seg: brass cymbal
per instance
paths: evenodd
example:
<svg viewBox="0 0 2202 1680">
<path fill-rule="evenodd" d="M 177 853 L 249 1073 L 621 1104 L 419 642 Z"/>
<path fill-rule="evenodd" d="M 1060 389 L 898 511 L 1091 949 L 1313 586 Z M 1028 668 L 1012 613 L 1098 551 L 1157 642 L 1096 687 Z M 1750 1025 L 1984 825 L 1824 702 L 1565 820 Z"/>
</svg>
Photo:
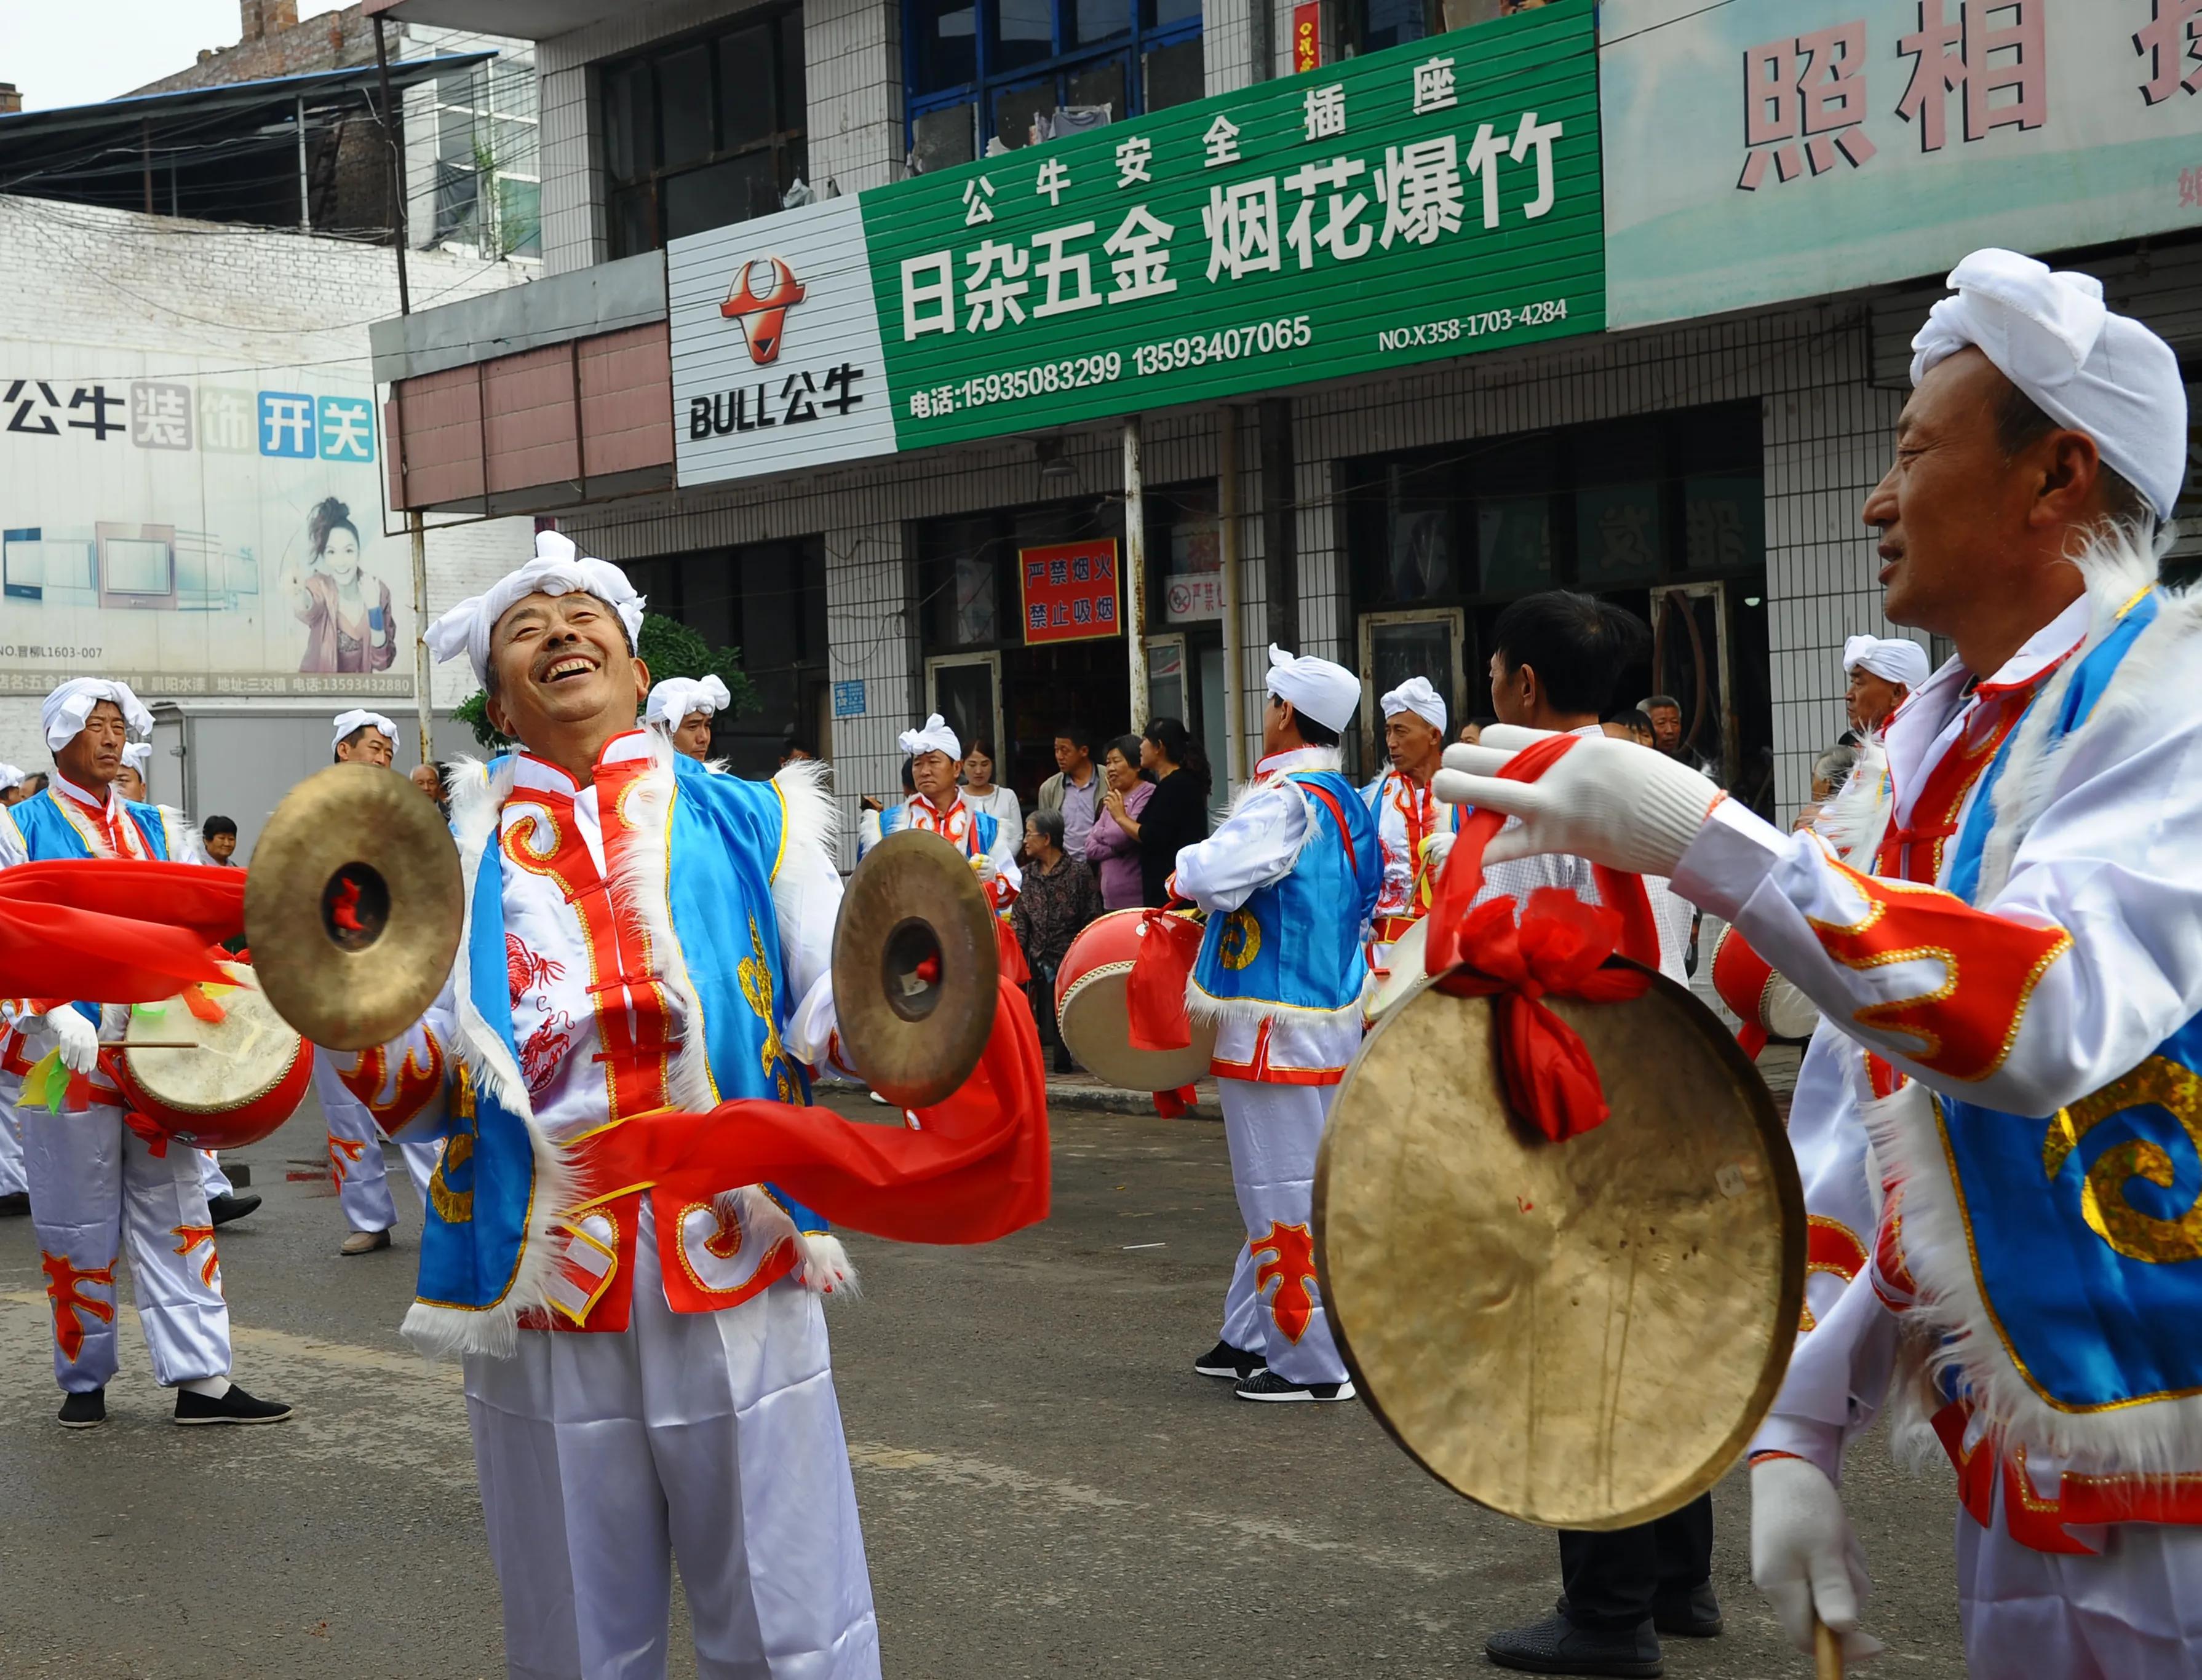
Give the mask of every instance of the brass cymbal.
<svg viewBox="0 0 2202 1680">
<path fill-rule="evenodd" d="M 834 934 L 831 970 L 839 1035 L 847 1055 L 874 1090 L 902 1107 L 921 1107 L 941 1101 L 964 1084 L 980 1058 L 994 1021 L 999 967 L 993 915 L 969 861 L 951 843 L 928 831 L 906 830 L 889 836 L 863 858 L 847 885 Z"/>
<path fill-rule="evenodd" d="M 1650 1521 L 1706 1491 L 1734 1463 L 1775 1398 L 1794 1342 L 1803 1302 L 1806 1225 L 1800 1184 L 1784 1131 L 1762 1079 L 1710 1013 L 1681 987 L 1659 978 L 1641 998 L 1612 1004 L 1546 1000 L 1582 1038 L 1600 1072 L 1612 1116 L 1593 1131 L 1554 1144 L 1507 1108 L 1494 1038 L 1493 1000 L 1416 990 L 1383 1016 L 1350 1069 L 1328 1120 L 1315 1184 L 1319 1280 L 1339 1343 L 1363 1395 L 1404 1449 L 1456 1491 L 1504 1513 L 1550 1526 L 1604 1530 Z"/>
<path fill-rule="evenodd" d="M 412 1027 L 434 1001 L 450 970 L 462 926 L 463 889 L 456 848 L 434 804 L 403 776 L 365 764 L 337 764 L 301 782 L 283 799 L 256 844 L 246 884 L 244 919 L 254 966 L 268 1002 L 309 1042 L 333 1049 L 356 1049 L 386 1042 Z"/>
</svg>

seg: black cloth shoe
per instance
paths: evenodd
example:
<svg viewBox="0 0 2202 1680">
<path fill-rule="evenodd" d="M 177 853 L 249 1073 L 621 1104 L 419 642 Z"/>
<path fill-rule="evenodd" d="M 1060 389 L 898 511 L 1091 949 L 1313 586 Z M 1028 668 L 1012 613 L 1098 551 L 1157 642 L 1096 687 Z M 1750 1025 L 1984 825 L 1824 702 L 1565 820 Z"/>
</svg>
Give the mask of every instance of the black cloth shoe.
<svg viewBox="0 0 2202 1680">
<path fill-rule="evenodd" d="M 178 1389 L 174 1421 L 180 1425 L 273 1424 L 288 1419 L 292 1411 L 287 1403 L 256 1399 L 234 1383 L 218 1398 L 206 1396 L 187 1389 Z"/>
<path fill-rule="evenodd" d="M 1265 1368 L 1239 1382 L 1234 1391 L 1237 1398 L 1245 1401 L 1275 1403 L 1347 1401 L 1357 1397 L 1351 1378 L 1338 1383 L 1297 1384 Z"/>
<path fill-rule="evenodd" d="M 1719 1636 L 1723 1630 L 1723 1618 L 1713 1588 L 1709 1580 L 1697 1587 L 1685 1598 L 1662 1598 L 1654 1602 L 1654 1626 L 1657 1633 L 1687 1637 L 1707 1638 Z"/>
<path fill-rule="evenodd" d="M 31 1211 L 29 1199 L 26 1190 L 0 1195 L 0 1217 L 27 1216 Z"/>
<path fill-rule="evenodd" d="M 67 1393 L 57 1416 L 61 1426 L 69 1429 L 82 1430 L 99 1426 L 106 1421 L 103 1386 L 87 1391 Z"/>
<path fill-rule="evenodd" d="M 262 1198 L 254 1192 L 243 1195 L 224 1194 L 209 1200 L 209 1207 L 211 1225 L 219 1226 L 243 1218 L 253 1213 L 262 1205 Z"/>
<path fill-rule="evenodd" d="M 1487 1641 L 1486 1654 L 1496 1665 L 1514 1670 L 1563 1675 L 1655 1677 L 1664 1673 L 1657 1636 L 1649 1620 L 1632 1630 L 1604 1631 L 1580 1628 L 1563 1615 L 1557 1613 L 1533 1624 L 1494 1634 Z"/>
<path fill-rule="evenodd" d="M 1260 1354 L 1236 1348 L 1223 1340 L 1220 1340 L 1212 1348 L 1195 1360 L 1193 1368 L 1198 1374 L 1214 1378 L 1242 1381 L 1265 1368 Z"/>
</svg>

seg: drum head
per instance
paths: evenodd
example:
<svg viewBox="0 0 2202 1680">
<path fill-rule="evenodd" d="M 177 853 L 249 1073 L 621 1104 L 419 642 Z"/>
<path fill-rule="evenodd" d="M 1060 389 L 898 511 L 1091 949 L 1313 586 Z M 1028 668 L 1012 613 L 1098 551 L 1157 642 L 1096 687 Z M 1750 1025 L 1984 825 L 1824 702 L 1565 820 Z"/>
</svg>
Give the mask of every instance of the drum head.
<svg viewBox="0 0 2202 1680">
<path fill-rule="evenodd" d="M 1081 1067 L 1107 1084 L 1127 1090 L 1157 1092 L 1175 1090 L 1195 1083 L 1209 1073 L 1217 1030 L 1214 1019 L 1194 1018 L 1189 1022 L 1191 1043 L 1182 1049 L 1163 1051 L 1136 1049 L 1129 1043 L 1128 981 L 1130 963 L 1106 965 L 1081 977 L 1063 996 L 1057 1020 L 1063 1043 Z"/>
<path fill-rule="evenodd" d="M 125 1040 L 125 1054 L 132 1085 L 168 1108 L 185 1114 L 215 1114 L 245 1106 L 274 1090 L 304 1053 L 301 1036 L 280 1016 L 262 992 L 255 988 L 209 987 L 208 992 L 224 1013 L 219 1023 L 200 1019 L 180 999 L 133 1007 Z M 187 1049 L 133 1048 L 147 1041 L 165 1045 L 187 1043 L 202 1048 Z"/>
<path fill-rule="evenodd" d="M 1425 977 L 1425 968 L 1428 919 L 1425 917 L 1417 919 L 1404 936 L 1392 945 L 1388 956 L 1388 972 L 1380 982 L 1370 1011 L 1371 1019 L 1381 1017 L 1402 1002 Z"/>
<path fill-rule="evenodd" d="M 1762 998 L 1762 1020 L 1772 1038 L 1790 1042 L 1801 1042 L 1810 1039 L 1818 1025 L 1821 1013 L 1810 998 L 1776 971 L 1770 978 Z"/>
<path fill-rule="evenodd" d="M 866 855 L 848 884 L 833 935 L 832 965 L 833 996 L 843 1049 L 872 1089 L 900 1107 L 916 1108 L 939 1103 L 961 1087 L 978 1064 L 993 1026 L 998 991 L 999 960 L 994 917 L 969 861 L 950 843 L 926 831 L 905 830 L 889 836 Z"/>
<path fill-rule="evenodd" d="M 1493 1510 L 1548 1526 L 1608 1530 L 1652 1520 L 1707 1490 L 1733 1464 L 1770 1405 L 1787 1366 L 1803 1301 L 1806 1225 L 1799 1175 L 1765 1084 L 1716 1019 L 1681 987 L 1657 978 L 1642 998 L 1610 1005 L 1549 1000 L 1592 1052 L 1613 1112 L 1603 1126 L 1556 1145 L 1508 1111 L 1495 1054 L 1493 1002 L 1422 989 L 1384 1018 L 1365 1042 L 1336 1099 L 1320 1154 L 1314 1201 L 1320 1281 L 1340 1344 L 1365 1397 L 1394 1438 L 1440 1480 Z"/>
<path fill-rule="evenodd" d="M 433 1003 L 452 967 L 463 919 L 462 872 L 455 843 L 435 805 L 404 777 L 385 768 L 348 763 L 332 765 L 297 785 L 283 799 L 256 844 L 245 888 L 246 928 L 254 965 L 269 1002 L 309 1042 L 333 1049 L 360 1049 L 387 1042 L 410 1028 Z"/>
</svg>

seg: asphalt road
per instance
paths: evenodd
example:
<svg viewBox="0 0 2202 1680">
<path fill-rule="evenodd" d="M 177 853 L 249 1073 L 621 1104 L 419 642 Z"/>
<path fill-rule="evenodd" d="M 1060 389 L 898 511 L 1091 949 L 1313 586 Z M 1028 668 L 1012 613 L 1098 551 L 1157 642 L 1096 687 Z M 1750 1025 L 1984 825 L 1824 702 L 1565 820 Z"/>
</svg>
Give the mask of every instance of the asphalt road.
<svg viewBox="0 0 2202 1680">
<path fill-rule="evenodd" d="M 1188 1368 L 1210 1342 L 1238 1232 L 1219 1125 L 1065 1112 L 1056 1116 L 1055 1217 L 985 1250 L 928 1250 L 852 1238 L 865 1297 L 833 1308 L 836 1366 L 881 1624 L 886 1671 L 896 1680 L 1010 1680 L 1043 1676 L 1440 1677 L 1485 1672 L 1483 1636 L 1547 1611 L 1557 1589 L 1553 1540 L 1463 1502 L 1414 1467 L 1362 1408 L 1248 1407 Z M 0 1225 L 0 1675 L 192 1680 L 454 1680 L 502 1674 L 498 1588 L 488 1567 L 457 1375 L 410 1354 L 396 1335 L 411 1282 L 418 1207 L 403 1187 L 397 1250 L 341 1260 L 336 1201 L 283 1176 L 286 1157 L 318 1154 L 311 1109 L 247 1159 L 268 1206 L 221 1238 L 241 1382 L 298 1406 L 292 1424 L 254 1430 L 174 1430 L 131 1323 L 104 1429 L 79 1435 L 56 1427 L 46 1303 L 28 1221 Z M 1893 1648 L 1880 1674 L 1958 1677 L 1947 1475 L 1907 1476 L 1872 1442 L 1854 1459 L 1848 1495 L 1880 1586 L 1869 1623 Z M 1716 1577 L 1729 1630 L 1714 1642 L 1668 1641 L 1669 1675 L 1756 1680 L 1810 1671 L 1787 1649 L 1746 1577 L 1746 1489 L 1739 1474 L 1719 1490 Z M 691 1674 L 681 1634 L 673 1672 Z"/>
</svg>

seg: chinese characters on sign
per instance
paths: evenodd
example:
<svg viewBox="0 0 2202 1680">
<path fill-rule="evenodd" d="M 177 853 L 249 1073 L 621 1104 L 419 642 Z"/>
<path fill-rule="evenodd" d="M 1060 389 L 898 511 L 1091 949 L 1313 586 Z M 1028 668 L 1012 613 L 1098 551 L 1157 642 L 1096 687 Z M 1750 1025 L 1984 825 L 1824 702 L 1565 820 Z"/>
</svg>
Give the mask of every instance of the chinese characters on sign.
<svg viewBox="0 0 2202 1680">
<path fill-rule="evenodd" d="M 1025 642 L 1029 644 L 1113 636 L 1120 633 L 1117 543 L 1113 538 L 1019 549 L 1018 557 Z"/>
<path fill-rule="evenodd" d="M 129 381 L 127 397 L 111 394 L 104 384 L 68 385 L 45 380 L 15 379 L 0 386 L 0 408 L 6 432 L 59 438 L 70 431 L 87 432 L 97 443 L 125 435 L 140 449 L 189 452 L 195 447 L 227 454 L 255 452 L 253 425 L 248 402 L 257 398 L 257 453 L 266 456 L 344 461 L 370 464 L 376 459 L 372 407 L 369 399 L 270 391 L 250 393 L 200 387 L 195 441 L 192 387 L 174 381 Z"/>
<path fill-rule="evenodd" d="M 1304 73 L 1320 68 L 1322 62 L 1320 37 L 1321 6 L 1318 0 L 1302 0 L 1293 7 L 1292 42 L 1294 73 Z"/>
<path fill-rule="evenodd" d="M 1301 68 L 1319 73 L 1189 103 L 1123 125 L 867 191 L 862 202 L 898 447 L 981 438 L 1030 426 L 1212 398 L 1600 327 L 1604 291 L 1594 17 L 1589 0 L 1559 1 L 1474 28 L 1417 42 L 1322 66 L 1319 50 Z"/>
</svg>

